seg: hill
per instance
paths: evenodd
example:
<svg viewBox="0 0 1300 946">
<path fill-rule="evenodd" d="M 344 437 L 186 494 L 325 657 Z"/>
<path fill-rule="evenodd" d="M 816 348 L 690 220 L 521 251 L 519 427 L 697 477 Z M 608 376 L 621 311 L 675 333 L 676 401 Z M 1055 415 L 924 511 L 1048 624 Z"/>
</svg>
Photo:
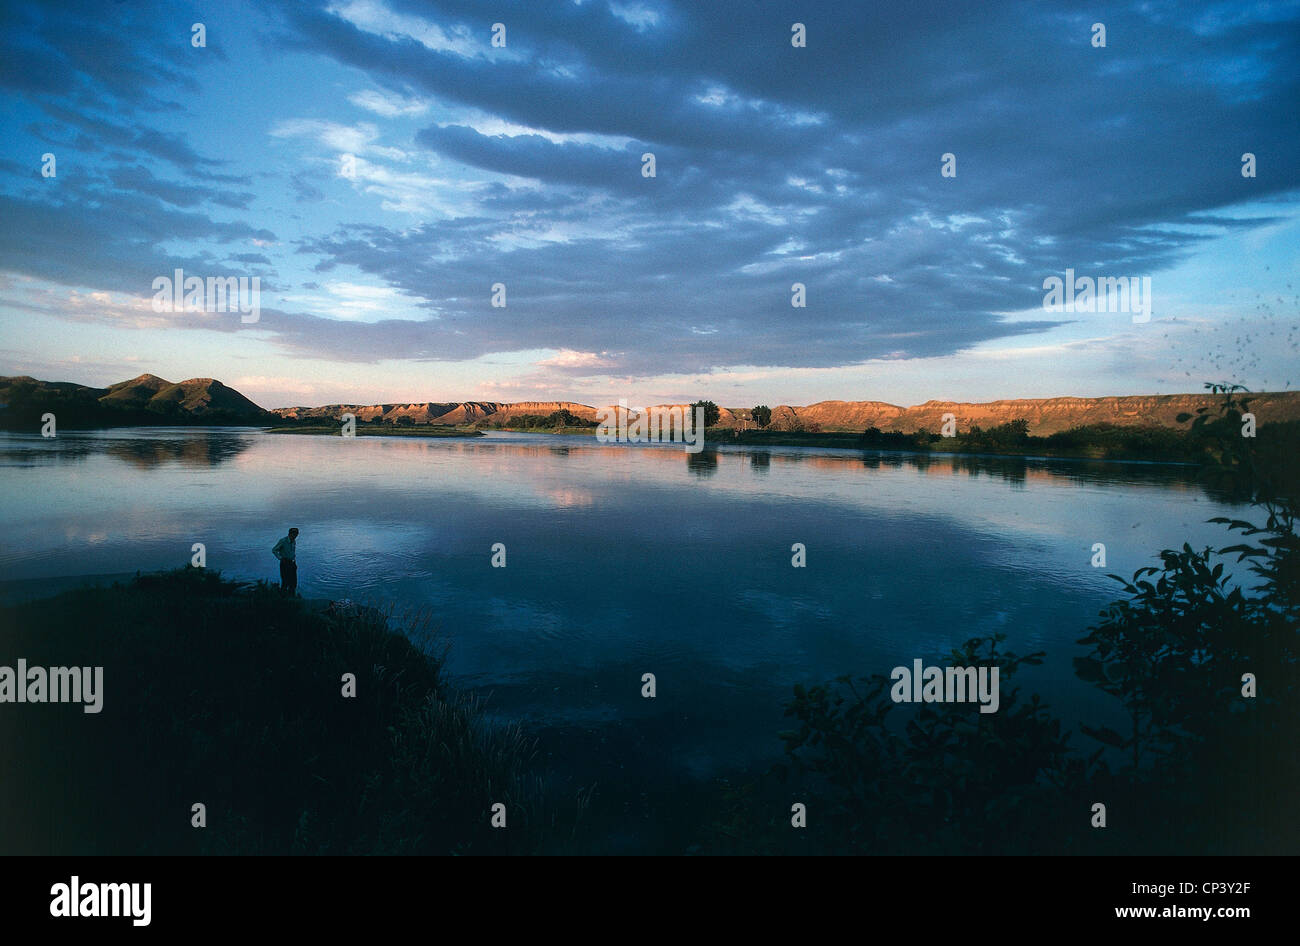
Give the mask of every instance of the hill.
<svg viewBox="0 0 1300 946">
<path fill-rule="evenodd" d="M 67 382 L 46 382 L 28 376 L 0 377 L 0 429 L 40 429 L 43 414 L 54 413 L 58 427 L 66 429 L 112 426 L 185 425 L 253 425 L 273 423 L 277 418 L 237 391 L 214 379 L 198 378 L 174 383 L 149 373 L 101 389 Z"/>
</svg>

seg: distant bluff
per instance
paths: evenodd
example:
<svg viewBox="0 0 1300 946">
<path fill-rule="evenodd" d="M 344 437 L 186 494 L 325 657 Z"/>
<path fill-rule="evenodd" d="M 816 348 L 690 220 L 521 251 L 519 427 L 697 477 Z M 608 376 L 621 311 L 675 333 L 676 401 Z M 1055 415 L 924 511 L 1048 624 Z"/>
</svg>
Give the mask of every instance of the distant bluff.
<svg viewBox="0 0 1300 946">
<path fill-rule="evenodd" d="M 1028 420 L 1030 433 L 1043 436 L 1083 425 L 1096 425 L 1180 427 L 1176 419 L 1180 413 L 1194 414 L 1199 407 L 1215 408 L 1221 400 L 1210 394 L 1181 394 L 1080 398 L 1010 399 L 981 403 L 931 400 L 917 406 L 903 407 L 879 401 L 825 401 L 806 406 L 773 405 L 770 429 L 781 430 L 862 431 L 869 427 L 913 433 L 921 428 L 938 434 L 945 413 L 953 413 L 960 431 L 975 426 L 987 428 L 1018 419 Z M 547 415 L 563 409 L 586 420 L 595 420 L 601 409 L 569 401 L 529 401 L 350 405 L 280 408 L 270 413 L 286 419 L 338 421 L 347 412 L 366 422 L 380 416 L 387 423 L 406 416 L 415 424 L 462 425 L 466 424 L 507 425 L 512 417 L 524 414 Z M 1252 394 L 1251 408 L 1260 422 L 1300 420 L 1300 392 Z M 720 408 L 718 428 L 754 427 L 749 408 Z M 654 407 L 686 407 L 665 404 Z"/>
</svg>

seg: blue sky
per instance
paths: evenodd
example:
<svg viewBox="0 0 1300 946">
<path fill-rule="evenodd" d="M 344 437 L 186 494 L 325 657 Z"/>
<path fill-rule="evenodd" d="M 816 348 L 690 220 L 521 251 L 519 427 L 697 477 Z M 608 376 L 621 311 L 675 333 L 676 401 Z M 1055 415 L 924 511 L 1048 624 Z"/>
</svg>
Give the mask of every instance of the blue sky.
<svg viewBox="0 0 1300 946">
<path fill-rule="evenodd" d="M 267 406 L 340 402 L 570 399 L 593 404 L 710 398 L 729 406 L 870 398 L 908 405 L 926 400 L 1199 391 L 1204 380 L 1238 380 L 1254 389 L 1300 387 L 1300 3 L 885 3 L 334 0 L 284 3 L 73 2 L 0 7 L 0 372 L 103 385 L 147 371 L 172 379 L 217 376 Z M 180 267 L 191 275 L 259 277 L 261 318 L 246 325 L 237 313 L 154 312 L 152 282 Z M 1153 314 L 1045 312 L 1043 280 L 1071 268 L 1081 275 L 1152 278 Z M 792 283 L 807 286 L 807 307 L 790 307 Z M 1257 177 L 1242 177 L 1242 153 L 1256 154 Z M 793 23 L 806 24 L 807 47 L 791 46 Z M 956 155 L 956 177 L 940 176 L 942 154 Z M 57 176 L 42 177 L 42 155 L 55 154 Z M 656 177 L 641 175 L 643 153 L 655 154 Z M 504 309 L 490 305 L 496 282 L 508 290 Z M 1106 47 L 1092 46 L 1095 22 L 1106 25 Z M 505 24 L 505 47 L 492 46 L 493 23 Z M 206 47 L 190 43 L 195 22 L 205 25 Z"/>
</svg>

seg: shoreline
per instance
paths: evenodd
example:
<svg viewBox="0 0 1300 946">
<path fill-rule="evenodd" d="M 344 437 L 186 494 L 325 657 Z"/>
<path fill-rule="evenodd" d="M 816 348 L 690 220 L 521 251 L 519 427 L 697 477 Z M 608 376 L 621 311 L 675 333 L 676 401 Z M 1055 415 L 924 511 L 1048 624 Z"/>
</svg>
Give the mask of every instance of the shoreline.
<svg viewBox="0 0 1300 946">
<path fill-rule="evenodd" d="M 723 447 L 792 447 L 837 449 L 867 455 L 898 455 L 918 457 L 961 457 L 995 459 L 1056 460 L 1195 466 L 1205 461 L 1203 431 L 1152 426 L 1095 425 L 1074 428 L 1044 436 L 1028 435 L 1009 424 L 985 430 L 977 429 L 942 438 L 923 432 L 908 434 L 871 428 L 861 432 L 835 431 L 741 430 L 733 427 L 707 427 L 703 445 L 715 451 Z M 409 437 L 433 439 L 481 438 L 490 432 L 596 438 L 597 427 L 529 427 L 425 424 L 408 426 L 357 424 L 354 437 Z M 241 425 L 191 423 L 76 427 L 62 428 L 67 433 L 141 432 L 163 430 L 189 432 L 240 431 L 307 436 L 341 436 L 340 426 L 315 424 Z M 1273 421 L 1264 429 L 1273 430 L 1271 452 L 1300 449 L 1300 421 Z M 23 436 L 25 431 L 6 429 L 2 433 Z"/>
<path fill-rule="evenodd" d="M 387 426 L 380 428 L 364 425 L 356 425 L 355 437 L 372 436 L 418 436 L 438 438 L 470 438 L 484 436 L 483 430 L 475 429 L 453 428 L 427 429 L 434 425 L 422 427 L 405 427 Z M 340 428 L 336 426 L 311 425 L 309 426 L 283 426 L 267 428 L 260 428 L 264 433 L 277 434 L 342 436 Z"/>
<path fill-rule="evenodd" d="M 731 446 L 754 447 L 804 447 L 838 449 L 860 453 L 899 455 L 922 457 L 968 457 L 992 459 L 1067 460 L 1113 463 L 1142 463 L 1184 466 L 1197 466 L 1196 460 L 1189 457 L 1137 451 L 1110 451 L 1102 446 L 1054 450 L 1039 443 L 1030 444 L 1021 449 L 1010 447 L 997 451 L 975 448 L 966 449 L 934 446 L 889 447 L 863 443 L 864 433 L 848 431 L 809 432 L 779 431 L 738 431 L 733 428 L 707 428 L 704 439 L 705 449 Z M 563 428 L 557 429 L 500 427 L 489 430 L 510 433 L 582 436 L 595 436 L 595 428 Z"/>
<path fill-rule="evenodd" d="M 1185 452 L 1180 455 L 1164 451 L 1146 451 L 1099 445 L 1054 450 L 1041 442 L 1019 447 L 1008 445 L 992 451 L 984 447 L 962 448 L 958 445 L 926 446 L 918 444 L 892 446 L 864 443 L 864 433 L 848 431 L 797 432 L 793 431 L 737 430 L 733 428 L 707 428 L 704 440 L 705 449 L 731 446 L 752 447 L 795 447 L 834 449 L 866 454 L 881 454 L 923 457 L 965 457 L 995 459 L 1068 460 L 1110 463 L 1141 463 L 1184 466 L 1198 466 L 1197 459 Z M 563 436 L 595 437 L 596 428 L 457 427 L 430 425 L 408 427 L 357 425 L 355 437 L 411 437 L 435 439 L 476 439 L 491 433 L 506 433 Z M 309 425 L 298 426 L 170 424 L 166 425 L 121 425 L 109 427 L 63 428 L 66 433 L 102 433 L 110 431 L 203 431 L 236 430 L 278 435 L 321 436 L 342 436 L 339 426 Z M 1116 428 L 1120 431 L 1166 430 L 1162 428 Z M 31 433 L 19 430 L 0 429 L 0 435 Z M 1186 431 L 1171 431 L 1184 443 L 1188 443 Z M 1040 442 L 1049 438 L 1032 437 Z"/>
</svg>

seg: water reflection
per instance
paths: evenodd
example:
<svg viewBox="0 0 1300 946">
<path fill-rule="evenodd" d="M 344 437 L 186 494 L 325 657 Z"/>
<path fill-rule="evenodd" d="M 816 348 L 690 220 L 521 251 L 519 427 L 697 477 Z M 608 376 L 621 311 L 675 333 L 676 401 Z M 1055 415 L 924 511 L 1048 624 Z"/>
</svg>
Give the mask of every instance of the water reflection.
<svg viewBox="0 0 1300 946">
<path fill-rule="evenodd" d="M 951 460 L 954 471 L 964 473 L 972 478 L 986 474 L 1020 486 L 1025 484 L 1029 471 L 1029 461 L 1022 457 L 995 457 L 961 456 L 952 456 Z"/>
<path fill-rule="evenodd" d="M 366 438 L 366 443 L 382 443 L 383 457 L 447 459 L 457 456 L 522 460 L 537 457 L 579 460 L 601 456 L 622 459 L 632 458 L 642 472 L 664 465 L 678 468 L 684 453 L 688 472 L 709 478 L 735 456 L 757 475 L 790 465 L 843 473 L 851 467 L 874 471 L 912 471 L 933 476 L 985 477 L 1020 486 L 1036 480 L 1157 485 L 1199 489 L 1216 500 L 1229 500 L 1228 495 L 1202 486 L 1195 468 L 1184 464 L 979 455 L 936 454 L 833 448 L 710 445 L 698 453 L 689 453 L 678 445 L 602 445 L 592 438 L 494 432 L 483 438 L 459 440 L 443 438 Z M 83 461 L 102 454 L 142 471 L 169 464 L 192 469 L 213 468 L 232 461 L 266 439 L 299 441 L 316 453 L 323 438 L 309 435 L 272 435 L 250 428 L 122 428 L 105 431 L 70 431 L 48 439 L 33 435 L 0 432 L 0 463 L 17 466 L 39 466 Z"/>
<path fill-rule="evenodd" d="M 169 464 L 190 468 L 212 468 L 228 462 L 251 448 L 263 434 L 255 429 L 191 428 L 120 428 L 102 431 L 68 431 L 51 438 L 30 435 L 0 434 L 0 460 L 6 464 L 21 466 L 39 466 L 84 461 L 93 456 L 108 456 L 142 471 Z"/>
<path fill-rule="evenodd" d="M 697 453 L 686 453 L 687 467 L 690 472 L 699 476 L 710 476 L 717 472 L 718 466 L 718 452 L 707 448 Z"/>
<path fill-rule="evenodd" d="M 42 438 L 38 436 L 0 433 L 0 462 L 7 466 L 24 467 L 46 466 L 83 461 L 89 456 L 101 454 L 104 446 L 87 440 L 74 440 L 67 438 Z M 23 443 L 21 449 L 5 449 L 19 442 Z"/>
<path fill-rule="evenodd" d="M 176 463 L 184 467 L 197 468 L 214 467 L 231 460 L 251 447 L 254 441 L 252 435 L 209 435 L 180 439 L 128 439 L 111 442 L 106 451 L 109 455 L 139 469 L 148 469 L 169 463 Z"/>
</svg>

